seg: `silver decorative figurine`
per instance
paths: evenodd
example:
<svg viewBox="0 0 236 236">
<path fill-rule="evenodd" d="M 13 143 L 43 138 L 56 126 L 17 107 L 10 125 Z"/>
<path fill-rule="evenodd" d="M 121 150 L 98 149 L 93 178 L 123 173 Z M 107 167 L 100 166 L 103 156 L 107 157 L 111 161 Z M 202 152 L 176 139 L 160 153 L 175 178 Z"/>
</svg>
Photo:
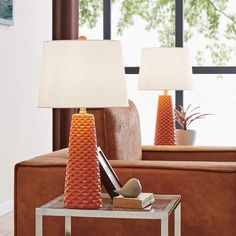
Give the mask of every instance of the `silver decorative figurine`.
<svg viewBox="0 0 236 236">
<path fill-rule="evenodd" d="M 142 187 L 139 180 L 135 178 L 132 178 L 126 182 L 126 184 L 121 188 L 113 191 L 124 197 L 131 198 L 135 198 L 139 196 L 139 195 L 142 191 Z"/>
</svg>

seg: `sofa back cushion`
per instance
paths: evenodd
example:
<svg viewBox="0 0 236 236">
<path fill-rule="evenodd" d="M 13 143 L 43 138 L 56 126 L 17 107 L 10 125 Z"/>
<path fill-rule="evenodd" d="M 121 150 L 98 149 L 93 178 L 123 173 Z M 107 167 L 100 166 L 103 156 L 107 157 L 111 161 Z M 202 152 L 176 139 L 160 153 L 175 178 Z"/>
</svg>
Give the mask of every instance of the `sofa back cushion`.
<svg viewBox="0 0 236 236">
<path fill-rule="evenodd" d="M 140 125 L 139 116 L 136 107 L 132 101 L 129 101 L 129 107 L 116 108 L 96 109 L 90 109 L 89 112 L 95 114 L 95 119 L 97 136 L 98 144 L 106 155 L 108 159 L 117 160 L 141 160 L 142 156 Z"/>
</svg>

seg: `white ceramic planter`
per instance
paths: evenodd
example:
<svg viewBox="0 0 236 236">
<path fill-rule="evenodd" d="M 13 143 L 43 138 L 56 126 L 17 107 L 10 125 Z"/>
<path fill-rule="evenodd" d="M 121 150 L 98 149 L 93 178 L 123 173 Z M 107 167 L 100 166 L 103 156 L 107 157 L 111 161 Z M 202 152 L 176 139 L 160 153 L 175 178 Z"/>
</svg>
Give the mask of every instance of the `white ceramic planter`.
<svg viewBox="0 0 236 236">
<path fill-rule="evenodd" d="M 194 145 L 194 144 L 196 137 L 196 131 L 194 130 L 190 130 L 176 129 L 176 145 Z"/>
</svg>

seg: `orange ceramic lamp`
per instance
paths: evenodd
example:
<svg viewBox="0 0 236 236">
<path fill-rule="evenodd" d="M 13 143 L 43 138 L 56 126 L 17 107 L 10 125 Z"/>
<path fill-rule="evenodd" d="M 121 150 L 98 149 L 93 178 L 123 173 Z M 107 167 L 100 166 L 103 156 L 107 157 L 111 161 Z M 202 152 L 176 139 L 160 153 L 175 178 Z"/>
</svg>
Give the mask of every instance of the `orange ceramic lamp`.
<svg viewBox="0 0 236 236">
<path fill-rule="evenodd" d="M 67 108 L 81 108 L 79 114 L 74 114 L 72 118 L 68 151 L 68 163 L 66 169 L 66 173 L 64 195 L 64 206 L 67 208 L 94 209 L 101 207 L 102 202 L 101 193 L 101 186 L 99 166 L 97 154 L 97 142 L 94 115 L 86 113 L 86 108 L 120 107 L 128 105 L 126 90 L 124 68 L 122 60 L 121 47 L 120 42 L 108 40 L 68 40 L 64 41 L 55 41 L 44 43 L 43 63 L 40 90 L 40 98 L 39 105 L 42 107 Z"/>
<path fill-rule="evenodd" d="M 164 94 L 159 97 L 156 120 L 156 124 L 154 142 L 155 145 L 175 145 L 175 126 L 172 99 L 167 90 L 181 90 L 192 89 L 192 71 L 190 55 L 189 50 L 185 48 L 146 48 L 142 50 L 141 65 L 140 64 L 139 82 L 139 90 L 164 90 Z"/>
<path fill-rule="evenodd" d="M 159 98 L 158 102 L 157 115 L 156 122 L 155 135 L 154 144 L 157 145 L 174 145 L 175 143 L 175 127 L 173 109 L 172 102 L 172 98 L 171 96 L 167 94 L 167 90 L 164 90 L 164 95 L 160 95 Z"/>
</svg>

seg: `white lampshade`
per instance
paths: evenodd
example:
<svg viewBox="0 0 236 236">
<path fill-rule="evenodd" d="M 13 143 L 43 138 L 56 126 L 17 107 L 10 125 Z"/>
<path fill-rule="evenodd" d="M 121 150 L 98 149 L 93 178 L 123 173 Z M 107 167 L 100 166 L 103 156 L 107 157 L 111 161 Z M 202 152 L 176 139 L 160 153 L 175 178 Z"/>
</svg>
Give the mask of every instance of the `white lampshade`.
<svg viewBox="0 0 236 236">
<path fill-rule="evenodd" d="M 146 48 L 142 50 L 140 70 L 139 75 L 139 89 L 144 90 L 185 90 L 192 89 L 192 70 L 190 54 L 189 50 L 185 48 Z"/>
<path fill-rule="evenodd" d="M 108 107 L 117 107 L 128 106 L 127 94 L 121 45 L 119 41 L 103 40 L 63 40 L 61 41 L 52 41 L 44 43 L 42 68 L 40 89 L 39 104 L 40 107 L 67 108 L 83 107 L 87 108 Z"/>
</svg>

